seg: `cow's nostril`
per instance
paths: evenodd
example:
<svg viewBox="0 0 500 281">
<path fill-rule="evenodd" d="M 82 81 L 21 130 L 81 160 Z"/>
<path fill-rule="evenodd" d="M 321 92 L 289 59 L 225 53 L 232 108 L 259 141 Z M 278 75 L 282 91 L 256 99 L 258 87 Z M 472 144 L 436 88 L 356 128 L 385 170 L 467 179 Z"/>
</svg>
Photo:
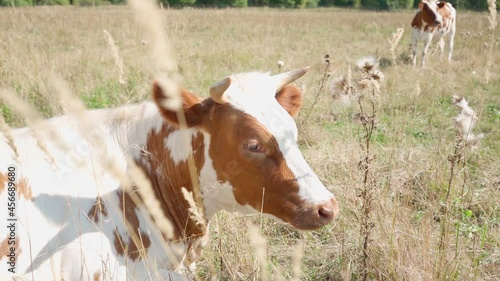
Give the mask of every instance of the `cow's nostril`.
<svg viewBox="0 0 500 281">
<path fill-rule="evenodd" d="M 332 207 L 328 206 L 320 206 L 318 210 L 318 213 L 321 220 L 325 222 L 329 222 L 333 219 L 334 215 L 334 211 Z"/>
<path fill-rule="evenodd" d="M 318 206 L 318 213 L 319 219 L 323 224 L 327 224 L 333 220 L 337 215 L 339 212 L 338 202 L 332 197 L 330 200 Z"/>
</svg>

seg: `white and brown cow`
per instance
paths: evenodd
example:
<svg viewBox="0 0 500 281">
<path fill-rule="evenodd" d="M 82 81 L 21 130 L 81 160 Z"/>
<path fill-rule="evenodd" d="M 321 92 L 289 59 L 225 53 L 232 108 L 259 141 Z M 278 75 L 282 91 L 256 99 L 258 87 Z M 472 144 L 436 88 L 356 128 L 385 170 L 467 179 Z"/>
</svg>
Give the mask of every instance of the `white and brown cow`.
<svg viewBox="0 0 500 281">
<path fill-rule="evenodd" d="M 418 47 L 418 43 L 422 40 L 424 44 L 422 54 L 421 65 L 425 66 L 426 55 L 433 38 L 437 38 L 441 56 L 443 54 L 445 45 L 444 38 L 447 37 L 449 49 L 448 57 L 448 61 L 451 61 L 454 44 L 454 38 L 456 30 L 456 12 L 451 4 L 443 1 L 423 0 L 419 3 L 418 10 L 411 23 L 412 29 L 412 41 L 413 65 L 416 65 Z"/>
<path fill-rule="evenodd" d="M 158 82 L 153 85 L 153 101 L 111 109 L 87 111 L 85 121 L 93 124 L 93 131 L 83 133 L 79 128 L 81 120 L 70 115 L 53 118 L 43 122 L 44 127 L 56 132 L 71 151 L 64 150 L 41 131 L 35 139 L 31 129 L 24 128 L 11 131 L 17 155 L 7 137 L 0 133 L 0 221 L 5 225 L 15 219 L 15 233 L 4 227 L 0 227 L 0 276 L 15 277 L 25 280 L 163 280 L 180 277 L 175 271 L 187 263 L 190 246 L 204 235 L 204 231 L 190 215 L 187 202 L 181 192 L 181 186 L 193 191 L 193 183 L 189 173 L 188 158 L 194 159 L 207 221 L 220 210 L 263 214 L 303 230 L 316 229 L 330 223 L 339 211 L 337 201 L 321 182 L 304 159 L 297 144 L 297 128 L 293 118 L 302 106 L 302 96 L 297 87 L 288 84 L 303 75 L 309 68 L 304 68 L 272 76 L 261 73 L 247 73 L 230 76 L 211 87 L 209 98 L 203 100 L 183 89 L 181 93 L 187 128 L 180 129 L 177 113 L 163 106 L 170 96 Z M 174 239 L 168 240 L 158 232 L 151 218 L 131 196 L 120 187 L 120 182 L 101 159 L 102 151 L 90 140 L 97 137 L 105 147 L 105 151 L 124 174 L 133 162 L 142 169 L 151 182 L 155 195 L 165 216 L 172 222 L 175 231 Z M 9 185 L 16 185 L 15 214 L 7 212 L 10 200 Z M 37 138 L 45 141 L 47 147 L 41 150 Z"/>
</svg>

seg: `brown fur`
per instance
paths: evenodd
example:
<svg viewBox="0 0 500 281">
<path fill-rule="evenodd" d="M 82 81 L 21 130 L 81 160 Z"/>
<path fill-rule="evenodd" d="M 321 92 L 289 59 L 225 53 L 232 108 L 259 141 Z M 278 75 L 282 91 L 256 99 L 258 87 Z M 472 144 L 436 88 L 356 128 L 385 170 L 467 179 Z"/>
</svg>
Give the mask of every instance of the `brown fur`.
<svg viewBox="0 0 500 281">
<path fill-rule="evenodd" d="M 104 203 L 101 199 L 100 197 L 97 197 L 95 202 L 92 207 L 89 211 L 88 213 L 88 217 L 92 219 L 95 223 L 98 223 L 99 219 L 99 214 L 105 217 L 107 217 L 108 214 L 107 209 Z"/>
<path fill-rule="evenodd" d="M 174 164 L 169 150 L 165 148 L 164 141 L 176 129 L 171 126 L 164 125 L 159 133 L 152 133 L 148 136 L 147 147 L 149 153 L 143 161 L 138 161 L 138 165 L 142 166 L 143 170 L 148 173 L 156 196 L 160 202 L 165 215 L 172 223 L 174 227 L 174 240 L 186 240 L 192 238 L 199 237 L 204 235 L 204 228 L 198 225 L 191 217 L 189 211 L 189 205 L 181 191 L 182 186 L 192 193 L 194 186 L 190 177 L 189 168 L 187 161 L 182 162 L 177 165 Z M 199 133 L 192 138 L 191 142 L 192 150 L 195 152 L 193 156 L 198 175 L 205 162 L 204 155 L 204 139 L 202 134 Z M 150 164 L 150 173 L 144 165 L 144 160 Z M 160 175 L 155 174 L 158 169 L 164 173 Z"/>
<path fill-rule="evenodd" d="M 129 235 L 128 239 L 124 239 L 115 229 L 114 236 L 114 245 L 117 253 L 122 256 L 126 255 L 133 260 L 144 257 L 151 245 L 151 241 L 148 235 L 142 231 L 139 232 L 140 224 L 136 211 L 137 207 L 128 193 L 120 191 L 119 190 L 118 195 L 120 198 L 120 203 L 119 207 L 122 212 L 124 219 L 129 225 L 128 230 L 133 232 Z"/>
</svg>

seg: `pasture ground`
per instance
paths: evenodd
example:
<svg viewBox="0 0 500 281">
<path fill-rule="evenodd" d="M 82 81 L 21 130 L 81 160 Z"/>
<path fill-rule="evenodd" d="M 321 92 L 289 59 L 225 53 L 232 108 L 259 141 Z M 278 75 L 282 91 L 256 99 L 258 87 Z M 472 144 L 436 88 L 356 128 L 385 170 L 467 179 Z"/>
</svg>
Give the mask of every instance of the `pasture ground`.
<svg viewBox="0 0 500 281">
<path fill-rule="evenodd" d="M 355 102 L 348 104 L 331 99 L 330 82 L 352 67 L 354 77 L 357 59 L 370 55 L 378 57 L 385 77 L 378 102 L 377 127 L 372 140 L 372 151 L 375 156 L 372 168 L 376 181 L 372 213 L 373 227 L 369 248 L 368 271 L 371 280 L 500 280 L 500 130 L 500 32 L 496 28 L 493 51 L 489 57 L 490 36 L 488 14 L 459 10 L 453 63 L 440 62 L 437 55 L 430 56 L 426 69 L 414 68 L 409 64 L 411 33 L 409 26 L 414 12 L 375 12 L 335 9 L 287 10 L 261 9 L 175 10 L 165 11 L 165 27 L 178 63 L 184 87 L 206 97 L 210 85 L 232 73 L 255 70 L 278 72 L 277 60 L 285 61 L 284 70 L 311 64 L 312 70 L 297 83 L 305 93 L 305 107 L 298 118 L 301 148 L 306 158 L 326 185 L 331 187 L 340 203 L 341 212 L 334 224 L 313 232 L 299 232 L 286 225 L 257 217 L 221 213 L 211 223 L 211 240 L 198 264 L 199 279 L 232 280 L 289 280 L 295 277 L 301 280 L 358 280 L 360 275 L 360 202 L 356 192 L 362 184 L 360 168 L 362 128 L 355 118 L 358 108 Z M 89 108 L 111 107 L 148 99 L 154 71 L 149 64 L 150 51 L 134 21 L 134 14 L 126 7 L 75 8 L 70 7 L 40 7 L 24 9 L 0 8 L 0 88 L 12 88 L 47 117 L 60 114 L 62 109 L 52 93 L 49 78 L 52 72 L 62 77 Z M 457 94 L 466 98 L 479 117 L 475 131 L 486 134 L 478 149 L 465 155 L 465 162 L 456 171 L 451 188 L 451 209 L 448 213 L 444 262 L 439 262 L 438 240 L 442 233 L 439 213 L 449 184 L 450 168 L 449 156 L 453 153 L 455 138 L 453 119 L 459 111 L 451 102 L 451 96 Z M 266 241 L 266 267 L 258 267 L 257 257 L 248 236 L 248 222 L 256 223 Z M 120 72 L 103 30 L 107 30 L 115 40 L 124 66 L 123 73 L 127 83 L 119 83 Z M 399 27 L 404 28 L 404 34 L 396 49 L 397 64 L 392 66 L 389 40 Z M 1 104 L 5 119 L 14 127 L 23 125 L 23 119 Z M 331 75 L 320 92 L 324 69 L 323 58 L 326 53 L 331 57 Z"/>
</svg>

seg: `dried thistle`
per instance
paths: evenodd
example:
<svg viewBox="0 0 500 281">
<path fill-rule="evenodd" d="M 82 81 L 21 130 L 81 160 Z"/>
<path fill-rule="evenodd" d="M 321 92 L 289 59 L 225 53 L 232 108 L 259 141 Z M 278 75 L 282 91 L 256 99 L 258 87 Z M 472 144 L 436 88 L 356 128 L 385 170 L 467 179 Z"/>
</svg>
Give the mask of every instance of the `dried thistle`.
<svg viewBox="0 0 500 281">
<path fill-rule="evenodd" d="M 325 54 L 323 61 L 326 66 L 330 66 L 330 58 L 329 54 Z"/>
<path fill-rule="evenodd" d="M 453 104 L 457 106 L 461 110 L 459 114 L 454 118 L 455 123 L 455 127 L 457 128 L 460 138 L 465 141 L 467 145 L 471 146 L 471 148 L 476 149 L 480 141 L 484 136 L 484 134 L 475 135 L 473 132 L 473 129 L 478 119 L 478 118 L 474 111 L 469 107 L 468 103 L 465 98 L 454 95 L 452 99 Z"/>
<path fill-rule="evenodd" d="M 284 68 L 285 64 L 284 61 L 280 60 L 277 61 L 278 70 L 280 71 Z"/>
<path fill-rule="evenodd" d="M 341 76 L 334 79 L 331 84 L 330 91 L 331 96 L 335 99 L 344 96 L 351 96 L 355 93 L 355 89 L 353 85 L 352 84 L 352 80 L 351 69 L 349 66 L 347 73 Z"/>
<path fill-rule="evenodd" d="M 377 69 L 378 69 L 379 66 L 378 61 L 375 57 L 371 56 L 367 56 L 358 60 L 356 64 L 358 68 L 362 71 L 366 73 L 370 73 L 372 70 Z"/>
<path fill-rule="evenodd" d="M 377 68 L 372 70 L 368 73 L 371 78 L 376 81 L 380 83 L 383 82 L 383 81 L 385 77 L 384 73 Z"/>
</svg>

